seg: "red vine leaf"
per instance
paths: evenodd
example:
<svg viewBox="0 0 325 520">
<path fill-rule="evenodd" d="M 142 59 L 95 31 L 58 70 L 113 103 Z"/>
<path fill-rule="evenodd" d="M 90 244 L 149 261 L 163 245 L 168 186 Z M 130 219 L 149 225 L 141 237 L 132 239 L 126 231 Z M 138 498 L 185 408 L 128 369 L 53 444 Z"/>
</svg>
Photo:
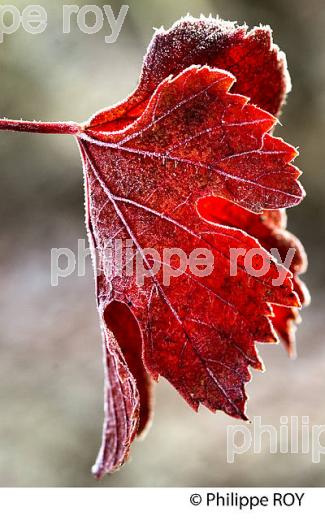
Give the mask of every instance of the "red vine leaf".
<svg viewBox="0 0 325 520">
<path fill-rule="evenodd" d="M 287 270 L 281 288 L 273 286 L 279 267 L 256 240 L 239 230 L 209 223 L 201 218 L 195 208 L 198 198 L 212 194 L 223 197 L 251 211 L 285 207 L 298 204 L 304 194 L 297 179 L 300 172 L 290 163 L 296 155 L 295 149 L 267 133 L 274 126 L 275 118 L 248 102 L 247 98 L 228 92 L 235 79 L 229 72 L 193 65 L 175 77 L 170 77 L 160 83 L 141 115 L 133 124 L 114 132 L 93 126 L 79 137 L 85 165 L 91 237 L 97 251 L 99 274 L 97 280 L 98 301 L 110 371 L 113 363 L 113 380 L 108 383 L 108 390 L 118 388 L 117 410 L 108 409 L 103 437 L 103 446 L 94 471 L 98 476 L 115 469 L 124 461 L 135 432 L 134 424 L 142 406 L 148 409 L 147 392 L 143 405 L 137 387 L 137 381 L 143 389 L 143 370 L 126 363 L 125 342 L 110 341 L 110 329 L 118 315 L 111 303 L 117 301 L 132 313 L 132 331 L 129 340 L 136 334 L 135 318 L 142 335 L 144 366 L 154 379 L 161 375 L 167 378 L 194 409 L 203 404 L 213 411 L 220 409 L 235 417 L 245 418 L 246 393 L 243 386 L 251 378 L 247 367 L 262 368 L 254 346 L 254 341 L 275 342 L 276 338 L 269 319 L 272 313 L 270 304 L 297 306 L 300 302 L 292 290 L 291 275 Z M 147 259 L 144 251 L 153 247 L 161 259 L 168 248 L 180 248 L 188 256 L 199 248 L 209 249 L 214 259 L 214 271 L 203 278 L 188 270 L 172 278 L 170 285 L 164 284 L 163 269 L 155 270 L 157 259 Z M 105 274 L 105 248 L 112 238 L 112 249 L 116 248 L 116 238 L 124 244 L 129 240 L 147 268 L 149 274 L 140 288 L 135 276 Z M 249 275 L 240 259 L 236 276 L 230 274 L 230 248 L 240 248 L 246 252 L 256 247 L 270 266 L 267 273 L 259 278 Z M 127 384 L 127 391 L 120 386 Z"/>
<path fill-rule="evenodd" d="M 218 19 L 185 17 L 169 29 L 156 31 L 145 58 L 139 85 L 126 101 L 96 114 L 83 126 L 73 123 L 43 123 L 0 119 L 0 130 L 71 134 L 78 139 L 84 167 L 86 202 L 86 220 L 96 273 L 96 294 L 103 339 L 105 367 L 105 416 L 102 444 L 93 472 L 98 477 L 117 469 L 126 461 L 133 437 L 144 431 L 150 420 L 152 411 L 151 385 L 160 376 L 166 377 L 195 411 L 201 404 L 213 411 L 222 410 L 233 417 L 246 419 L 246 384 L 250 379 L 250 368 L 263 369 L 255 347 L 256 342 L 275 343 L 277 330 L 292 354 L 294 346 L 294 326 L 299 317 L 297 308 L 308 300 L 308 293 L 299 277 L 306 267 L 305 253 L 298 239 L 286 231 L 285 209 L 298 204 L 305 194 L 298 180 L 300 172 L 292 163 L 297 154 L 296 149 L 270 134 L 290 86 L 285 57 L 273 43 L 269 27 L 260 27 L 248 32 L 246 27 Z M 288 269 L 276 261 L 274 249 L 284 258 L 291 249 L 295 252 Z"/>
</svg>

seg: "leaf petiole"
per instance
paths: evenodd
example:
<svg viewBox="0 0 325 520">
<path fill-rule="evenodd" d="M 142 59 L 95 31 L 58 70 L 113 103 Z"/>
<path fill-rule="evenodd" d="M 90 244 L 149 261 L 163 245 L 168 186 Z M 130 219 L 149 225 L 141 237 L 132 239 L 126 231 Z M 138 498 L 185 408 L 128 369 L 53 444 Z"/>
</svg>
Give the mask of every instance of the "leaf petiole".
<svg viewBox="0 0 325 520">
<path fill-rule="evenodd" d="M 72 122 L 43 122 L 16 120 L 4 119 L 0 119 L 0 130 L 11 131 L 36 133 L 53 134 L 76 135 L 82 132 L 82 126 L 76 123 Z"/>
</svg>

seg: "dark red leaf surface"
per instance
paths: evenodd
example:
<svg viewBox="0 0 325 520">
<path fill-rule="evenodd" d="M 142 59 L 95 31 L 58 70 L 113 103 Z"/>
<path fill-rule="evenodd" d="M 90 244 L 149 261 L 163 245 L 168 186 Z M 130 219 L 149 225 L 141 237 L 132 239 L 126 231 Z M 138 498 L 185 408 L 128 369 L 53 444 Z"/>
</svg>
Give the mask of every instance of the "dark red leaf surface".
<svg viewBox="0 0 325 520">
<path fill-rule="evenodd" d="M 212 18 L 204 18 L 198 19 L 188 16 L 178 21 L 168 30 L 161 29 L 157 30 L 149 46 L 144 61 L 139 84 L 135 91 L 125 102 L 100 112 L 91 118 L 89 123 L 90 127 L 101 126 L 103 130 L 115 130 L 127 125 L 141 114 L 153 92 L 162 81 L 171 74 L 175 75 L 191 65 L 207 65 L 227 70 L 236 76 L 236 82 L 233 86 L 233 91 L 250 97 L 251 102 L 272 114 L 277 115 L 291 86 L 285 55 L 273 44 L 270 26 L 262 26 L 249 31 L 246 25 L 240 27 L 235 23 Z"/>
<path fill-rule="evenodd" d="M 300 241 L 293 235 L 285 230 L 286 224 L 286 217 L 283 210 L 264 211 L 262 214 L 257 215 L 235 205 L 226 200 L 212 196 L 200 199 L 198 207 L 200 213 L 202 217 L 213 222 L 234 227 L 238 227 L 258 239 L 259 243 L 267 250 L 276 249 L 282 261 L 284 261 L 291 247 L 295 252 L 290 265 L 290 269 L 294 275 L 293 281 L 294 289 L 300 300 L 301 304 L 309 304 L 309 294 L 303 283 L 297 275 L 304 273 L 307 267 L 307 258 L 303 247 Z M 300 322 L 299 311 L 295 308 L 289 308 L 272 305 L 274 315 L 271 319 L 276 330 L 284 341 L 286 348 L 291 356 L 295 356 L 295 325 Z"/>
<path fill-rule="evenodd" d="M 266 250 L 276 246 L 284 252 L 298 241 L 284 230 L 283 209 L 298 204 L 304 193 L 297 179 L 301 172 L 291 164 L 297 151 L 279 139 L 269 135 L 276 121 L 265 109 L 277 114 L 287 91 L 285 58 L 272 43 L 269 28 L 259 28 L 247 33 L 247 28 L 219 20 L 185 18 L 168 31 L 158 30 L 149 48 L 139 85 L 134 94 L 120 105 L 100 112 L 90 120 L 79 140 L 85 168 L 88 230 L 97 260 L 97 296 L 107 366 L 105 420 L 102 446 L 93 472 L 99 477 L 118 468 L 125 460 L 134 436 L 144 429 L 151 414 L 150 379 L 165 376 L 195 410 L 201 403 L 213 411 L 222 410 L 234 417 L 245 419 L 246 395 L 244 385 L 250 378 L 249 367 L 263 369 L 255 348 L 255 342 L 277 342 L 271 319 L 282 335 L 289 334 L 287 314 L 294 314 L 300 303 L 291 283 L 299 284 L 294 276 L 302 270 L 304 262 L 303 251 L 299 245 L 293 264 L 292 273 L 284 269 L 284 283 L 278 288 L 272 282 L 280 267 Z M 162 259 L 166 248 L 180 248 L 188 255 L 197 248 L 206 248 L 214 257 L 214 270 L 204 278 L 188 270 L 182 273 L 174 257 L 169 264 L 176 274 L 166 286 L 163 277 L 163 269 L 155 270 L 158 260 L 146 254 L 147 248 L 154 248 Z M 135 276 L 107 273 L 105 267 L 107 242 L 117 249 L 116 240 L 133 245 L 135 255 L 141 258 L 149 273 L 140 287 Z M 246 271 L 242 258 L 238 259 L 237 275 L 230 275 L 230 248 L 240 248 L 246 252 L 255 247 L 271 268 L 260 278 Z M 252 104 L 242 94 L 247 95 L 264 110 Z M 130 262 L 123 248 L 123 264 Z"/>
</svg>

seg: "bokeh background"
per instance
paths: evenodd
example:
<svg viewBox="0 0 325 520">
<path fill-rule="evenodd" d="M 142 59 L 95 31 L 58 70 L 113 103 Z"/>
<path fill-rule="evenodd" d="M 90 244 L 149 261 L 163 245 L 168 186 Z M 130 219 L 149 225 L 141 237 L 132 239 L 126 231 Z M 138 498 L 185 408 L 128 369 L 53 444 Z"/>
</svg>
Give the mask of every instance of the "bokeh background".
<svg viewBox="0 0 325 520">
<path fill-rule="evenodd" d="M 1 238 L 0 261 L 0 486 L 318 486 L 325 485 L 325 456 L 320 464 L 312 464 L 311 455 L 269 454 L 266 442 L 261 454 L 248 453 L 238 457 L 233 465 L 226 462 L 226 426 L 236 422 L 220 413 L 214 415 L 202 409 L 197 416 L 163 379 L 156 387 L 156 411 L 153 425 L 145 441 L 134 444 L 130 461 L 122 470 L 98 483 L 90 476 L 90 468 L 95 458 L 101 436 L 103 380 L 100 340 L 90 261 L 85 277 L 70 276 L 52 288 L 50 284 L 50 248 L 69 247 L 76 252 L 78 238 L 85 238 L 81 165 L 76 145 L 70 137 L 1 133 L 0 138 L 0 228 Z M 303 312 L 303 323 L 298 333 L 298 360 L 290 362 L 281 346 L 262 346 L 260 350 L 267 368 L 265 374 L 255 373 L 248 389 L 251 396 L 248 406 L 249 416 L 261 415 L 263 423 L 279 427 L 280 416 L 309 416 L 311 424 L 325 424 L 325 302 L 325 176 L 325 5 L 323 0 L 159 0 L 128 0 L 129 10 L 117 43 L 109 45 L 104 43 L 104 36 L 110 33 L 108 24 L 96 35 L 84 35 L 73 23 L 71 35 L 62 35 L 62 1 L 38 1 L 48 10 L 48 28 L 42 35 L 32 36 L 20 30 L 0 43 L 0 115 L 12 118 L 85 121 L 91 113 L 124 97 L 135 87 L 146 47 L 152 35 L 152 27 L 169 26 L 183 14 L 218 14 L 223 18 L 255 25 L 261 22 L 273 26 L 275 40 L 287 54 L 293 87 L 277 133 L 300 148 L 301 155 L 296 162 L 304 172 L 302 179 L 308 195 L 302 205 L 289 211 L 289 228 L 302 239 L 309 254 L 310 266 L 305 278 L 312 292 L 312 305 Z M 119 11 L 121 2 L 110 1 L 115 14 Z M 16 1 L 14 5 L 22 9 L 28 2 Z M 108 3 L 95 0 L 98 6 Z M 73 1 L 81 6 L 88 2 Z"/>
</svg>

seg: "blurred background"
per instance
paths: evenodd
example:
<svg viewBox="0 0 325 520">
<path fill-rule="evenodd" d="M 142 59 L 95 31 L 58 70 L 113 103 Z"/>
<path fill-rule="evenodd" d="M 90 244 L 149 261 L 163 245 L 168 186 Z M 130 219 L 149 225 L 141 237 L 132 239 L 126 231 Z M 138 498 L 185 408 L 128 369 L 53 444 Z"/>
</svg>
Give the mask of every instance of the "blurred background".
<svg viewBox="0 0 325 520">
<path fill-rule="evenodd" d="M 76 274 L 60 281 L 58 287 L 50 286 L 50 250 L 54 247 L 68 247 L 77 252 L 78 238 L 85 238 L 81 165 L 76 145 L 71 137 L 1 133 L 0 138 L 1 175 L 0 248 L 0 486 L 325 486 L 325 458 L 313 465 L 310 455 L 270 454 L 265 443 L 261 454 L 248 453 L 237 457 L 233 465 L 226 462 L 226 426 L 237 422 L 220 413 L 214 415 L 202 409 L 197 416 L 163 379 L 156 386 L 156 411 L 153 425 L 144 442 L 135 442 L 130 461 L 122 470 L 98 483 L 89 475 L 101 437 L 103 381 L 101 343 L 96 311 L 91 266 L 88 261 L 86 277 L 78 278 Z M 309 416 L 311 424 L 325 424 L 325 318 L 325 203 L 325 3 L 321 0 L 128 0 L 129 10 L 116 44 L 105 44 L 104 37 L 110 33 L 108 22 L 97 35 L 82 34 L 73 22 L 70 34 L 62 34 L 62 1 L 38 1 L 48 11 L 48 28 L 42 35 L 30 35 L 22 29 L 6 37 L 0 45 L 1 92 L 0 99 L 0 117 L 45 120 L 85 120 L 95 111 L 125 97 L 135 87 L 146 47 L 153 33 L 153 27 L 169 26 L 182 15 L 212 14 L 252 26 L 261 23 L 272 25 L 275 42 L 286 52 L 293 85 L 288 104 L 284 109 L 277 133 L 299 147 L 301 155 L 295 163 L 304 171 L 302 180 L 308 195 L 302 205 L 289 211 L 289 229 L 301 238 L 309 254 L 309 270 L 304 278 L 312 292 L 312 305 L 303 312 L 303 323 L 298 332 L 298 359 L 290 362 L 281 346 L 261 346 L 260 351 L 268 370 L 263 374 L 255 372 L 247 390 L 251 396 L 248 405 L 248 416 L 261 415 L 263 424 L 272 424 L 278 429 L 281 416 Z M 110 3 L 116 15 L 122 2 L 95 0 L 98 6 Z M 14 5 L 22 9 L 28 2 L 15 1 Z M 73 1 L 81 6 L 88 2 Z"/>
</svg>

